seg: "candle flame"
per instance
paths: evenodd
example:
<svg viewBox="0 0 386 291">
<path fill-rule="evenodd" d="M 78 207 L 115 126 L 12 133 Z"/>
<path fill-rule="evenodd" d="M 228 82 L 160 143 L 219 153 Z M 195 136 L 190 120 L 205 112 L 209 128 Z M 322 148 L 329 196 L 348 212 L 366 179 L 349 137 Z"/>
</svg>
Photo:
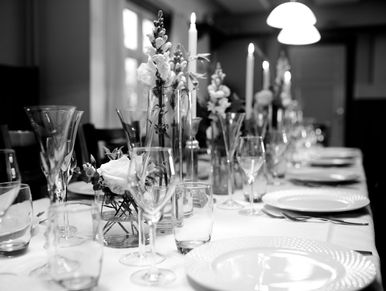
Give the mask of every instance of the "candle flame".
<svg viewBox="0 0 386 291">
<path fill-rule="evenodd" d="M 263 61 L 262 65 L 263 69 L 264 70 L 268 70 L 269 68 L 269 62 L 267 61 Z"/>
<path fill-rule="evenodd" d="M 289 71 L 285 71 L 284 76 L 284 81 L 288 83 L 290 80 L 291 82 L 291 72 Z"/>
<path fill-rule="evenodd" d="M 254 53 L 255 47 L 253 43 L 250 43 L 248 46 L 248 54 L 252 55 Z"/>
<path fill-rule="evenodd" d="M 195 12 L 192 12 L 190 18 L 190 22 L 191 24 L 195 24 L 196 22 L 196 16 Z"/>
</svg>

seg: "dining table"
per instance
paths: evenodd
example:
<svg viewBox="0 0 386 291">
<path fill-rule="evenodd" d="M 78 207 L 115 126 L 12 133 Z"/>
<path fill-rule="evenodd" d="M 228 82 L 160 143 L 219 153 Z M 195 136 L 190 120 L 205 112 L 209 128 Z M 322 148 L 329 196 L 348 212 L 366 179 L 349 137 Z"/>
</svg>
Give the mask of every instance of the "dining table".
<svg viewBox="0 0 386 291">
<path fill-rule="evenodd" d="M 381 278 L 380 261 L 375 242 L 374 224 L 370 205 L 357 210 L 339 213 L 338 218 L 353 222 L 367 222 L 367 225 L 349 225 L 334 223 L 330 221 L 294 221 L 267 215 L 263 210 L 259 216 L 248 216 L 240 215 L 238 211 L 221 209 L 215 206 L 226 199 L 226 195 L 214 195 L 214 221 L 211 242 L 220 242 L 227 239 L 266 237 L 286 237 L 306 239 L 335 245 L 358 252 L 367 258 L 375 265 L 376 271 L 375 279 L 364 290 L 383 290 Z M 97 291 L 154 290 L 199 290 L 203 289 L 187 277 L 187 256 L 180 254 L 177 250 L 173 234 L 169 232 L 157 236 L 156 245 L 156 250 L 166 256 L 166 260 L 158 266 L 170 269 L 176 274 L 176 280 L 168 285 L 163 287 L 143 286 L 134 284 L 129 276 L 141 267 L 131 267 L 121 264 L 118 260 L 124 255 L 136 251 L 136 248 L 116 248 L 104 247 L 103 265 Z M 33 201 L 34 214 L 45 212 L 40 218 L 44 222 L 37 224 L 33 231 L 33 236 L 27 252 L 20 256 L 7 258 L 0 256 L 0 273 L 12 273 L 21 278 L 28 276 L 31 269 L 45 262 L 47 258 L 44 233 L 47 226 L 44 221 L 49 205 L 49 200 L 47 198 Z M 267 185 L 266 193 L 282 190 L 289 190 L 293 189 L 301 191 L 311 189 L 323 189 L 333 192 L 340 191 L 354 191 L 365 197 L 369 196 L 367 189 L 365 172 L 362 163 L 362 156 L 358 155 L 353 164 L 343 167 L 324 167 L 319 169 L 323 171 L 353 171 L 360 178 L 355 183 L 319 185 L 295 183 L 287 178 L 279 185 Z M 245 189 L 236 189 L 233 198 L 248 206 L 244 193 Z M 93 199 L 90 195 L 69 194 L 69 199 Z M 315 170 L 315 166 L 303 165 L 302 170 Z M 260 209 L 267 207 L 264 202 L 260 201 L 255 205 Z M 0 275 L 0 290 L 8 291 L 7 286 L 2 285 Z"/>
</svg>

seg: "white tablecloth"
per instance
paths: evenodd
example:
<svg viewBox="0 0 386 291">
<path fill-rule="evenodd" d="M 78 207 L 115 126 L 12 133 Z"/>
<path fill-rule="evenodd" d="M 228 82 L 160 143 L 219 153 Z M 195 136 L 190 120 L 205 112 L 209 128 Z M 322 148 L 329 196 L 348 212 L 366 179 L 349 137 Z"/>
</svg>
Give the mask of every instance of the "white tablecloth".
<svg viewBox="0 0 386 291">
<path fill-rule="evenodd" d="M 250 236 L 293 236 L 327 242 L 355 250 L 365 250 L 370 251 L 374 254 L 369 257 L 377 267 L 377 281 L 374 290 L 382 290 L 380 275 L 379 257 L 375 248 L 374 233 L 372 217 L 368 208 L 355 217 L 349 217 L 353 221 L 369 221 L 369 226 L 353 226 L 328 223 L 315 223 L 311 222 L 303 223 L 271 218 L 264 215 L 256 217 L 241 216 L 235 211 L 222 210 L 216 207 L 214 213 L 214 224 L 212 240 Z M 103 269 L 97 290 L 103 291 L 152 290 L 194 290 L 192 286 L 188 283 L 184 269 L 184 256 L 178 253 L 174 241 L 173 235 L 163 235 L 157 237 L 156 249 L 167 256 L 166 260 L 158 266 L 172 269 L 177 274 L 177 281 L 163 288 L 135 286 L 130 280 L 130 275 L 139 268 L 125 266 L 117 262 L 121 256 L 136 249 L 122 249 L 104 248 L 104 254 Z M 0 258 L 0 272 L 12 272 L 22 275 L 26 275 L 35 266 L 46 259 L 46 254 L 43 248 L 45 224 L 41 224 L 35 232 L 27 253 L 22 256 L 14 258 Z M 354 186 L 364 195 L 368 195 L 362 166 L 359 160 L 354 170 L 362 175 L 362 181 Z M 35 213 L 46 210 L 48 206 L 48 199 L 34 201 L 34 209 Z M 302 187 L 292 185 L 288 181 L 282 186 L 269 187 L 268 192 L 279 188 Z M 242 191 L 236 191 L 235 199 L 243 200 Z M 226 196 L 216 196 L 217 203 L 221 202 Z M 0 289 L 6 291 L 6 287 L 0 285 Z M 332 186 L 330 191 L 335 191 Z M 260 203 L 260 207 L 264 206 Z"/>
</svg>

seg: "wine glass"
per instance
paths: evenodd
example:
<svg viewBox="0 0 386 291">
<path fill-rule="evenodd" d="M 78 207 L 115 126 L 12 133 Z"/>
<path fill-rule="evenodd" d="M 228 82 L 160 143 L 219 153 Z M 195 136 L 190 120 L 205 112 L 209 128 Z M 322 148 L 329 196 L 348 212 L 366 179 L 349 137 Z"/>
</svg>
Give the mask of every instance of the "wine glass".
<svg viewBox="0 0 386 291">
<path fill-rule="evenodd" d="M 153 147 L 133 148 L 132 161 L 130 165 L 129 188 L 138 207 L 142 209 L 144 218 L 148 222 L 150 229 L 150 240 L 151 252 L 155 253 L 156 226 L 162 215 L 162 210 L 170 199 L 176 188 L 177 178 L 175 172 L 171 148 Z M 160 286 L 169 283 L 175 279 L 175 274 L 170 270 L 157 268 L 154 261 L 150 267 L 133 273 L 131 277 L 132 281 L 138 284 L 145 285 Z"/>
<path fill-rule="evenodd" d="M 50 106 L 39 106 L 25 107 L 26 113 L 30 121 L 36 137 L 40 146 L 40 157 L 42 170 L 46 177 L 48 186 L 48 190 L 51 202 L 61 202 L 62 198 L 61 194 L 63 189 L 62 180 L 60 176 L 61 167 L 65 157 L 67 146 L 68 134 L 73 114 L 75 110 L 75 106 L 60 106 L 52 105 Z"/>
<path fill-rule="evenodd" d="M 239 164 L 245 173 L 248 179 L 248 184 L 252 187 L 249 196 L 250 206 L 240 210 L 239 214 L 248 215 L 259 215 L 260 211 L 254 207 L 253 201 L 254 199 L 254 191 L 253 186 L 255 178 L 259 170 L 265 162 L 265 150 L 262 136 L 247 136 L 245 137 L 241 137 L 239 145 L 237 149 L 236 156 Z"/>
<path fill-rule="evenodd" d="M 64 160 L 61 167 L 61 175 L 62 181 L 64 188 L 61 196 L 61 200 L 66 200 L 66 196 L 67 188 L 68 184 L 72 178 L 73 172 L 77 164 L 76 157 L 74 151 L 74 147 L 78 129 L 81 118 L 84 112 L 82 111 L 75 110 L 71 120 L 70 126 L 68 131 L 67 144 L 65 156 Z"/>
<path fill-rule="evenodd" d="M 117 107 L 116 111 L 118 116 L 120 120 L 127 139 L 128 147 L 130 153 L 134 147 L 139 147 L 144 145 L 144 141 L 146 146 L 151 144 L 150 134 L 146 136 L 147 111 L 142 109 L 134 109 L 130 108 L 126 109 L 118 109 Z M 148 139 L 145 142 L 144 139 Z"/>
<path fill-rule="evenodd" d="M 232 210 L 239 209 L 243 207 L 240 203 L 234 200 L 232 196 L 233 192 L 232 186 L 233 174 L 233 160 L 234 154 L 237 144 L 240 133 L 240 129 L 246 113 L 226 113 L 223 115 L 218 115 L 222 129 L 225 146 L 227 156 L 228 174 L 228 199 L 220 204 L 219 203 L 218 207 L 223 209 Z"/>
<path fill-rule="evenodd" d="M 285 130 L 275 129 L 277 130 L 271 130 L 268 135 L 266 144 L 267 150 L 267 166 L 269 173 L 273 176 L 273 185 L 281 185 L 281 179 L 284 178 L 287 166 L 287 160 L 286 156 L 289 145 L 289 141 Z"/>
<path fill-rule="evenodd" d="M 48 106 L 39 106 L 25 107 L 25 111 L 29 119 L 40 147 L 40 158 L 42 170 L 47 180 L 48 191 L 51 203 L 52 204 L 57 202 L 64 203 L 62 195 L 64 187 L 61 175 L 61 169 L 67 150 L 68 135 L 73 115 L 75 110 L 75 106 L 62 106 L 50 105 Z M 46 263 L 37 267 L 30 272 L 31 276 L 48 277 L 48 266 Z M 65 215 L 61 218 L 66 226 L 66 222 Z M 61 233 L 66 237 L 67 230 Z M 64 230 L 67 228 L 61 228 Z"/>
<path fill-rule="evenodd" d="M 139 109 L 135 110 L 130 108 L 126 109 L 118 109 L 117 107 L 116 111 L 126 135 L 129 152 L 129 157 L 133 155 L 133 150 L 135 147 L 148 146 L 151 144 L 152 138 L 152 131 L 147 132 L 147 111 Z M 139 207 L 137 212 L 138 220 L 138 251 L 127 254 L 121 257 L 119 261 L 124 265 L 133 266 L 145 266 L 149 265 L 153 262 L 159 263 L 165 260 L 164 256 L 157 253 L 152 253 L 145 250 L 146 246 L 145 242 L 146 238 L 143 226 L 143 214 L 141 208 Z"/>
<path fill-rule="evenodd" d="M 5 214 L 8 208 L 11 206 L 19 191 L 21 182 L 21 177 L 16 157 L 14 150 L 10 149 L 0 149 L 0 182 L 3 184 L 0 188 L 0 224 L 2 218 Z"/>
</svg>

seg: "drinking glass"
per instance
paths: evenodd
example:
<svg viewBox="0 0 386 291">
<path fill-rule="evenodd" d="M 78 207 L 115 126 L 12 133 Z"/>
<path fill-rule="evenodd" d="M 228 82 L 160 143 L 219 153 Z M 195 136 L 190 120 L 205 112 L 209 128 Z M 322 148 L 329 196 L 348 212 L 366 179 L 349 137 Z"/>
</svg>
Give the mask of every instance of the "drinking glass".
<svg viewBox="0 0 386 291">
<path fill-rule="evenodd" d="M 0 187 L 0 225 L 2 221 L 2 218 L 18 194 L 20 187 L 21 177 L 16 157 L 14 150 L 10 149 L 0 149 L 0 182 L 9 182 L 6 187 Z"/>
<path fill-rule="evenodd" d="M 287 161 L 286 156 L 289 143 L 286 132 L 283 130 L 272 130 L 268 133 L 267 140 L 267 166 L 269 173 L 273 176 L 273 185 L 280 185 L 281 183 L 280 179 L 284 178 L 287 166 Z"/>
<path fill-rule="evenodd" d="M 48 271 L 51 278 L 67 290 L 90 290 L 97 286 L 102 267 L 103 251 L 103 240 L 101 220 L 98 207 L 95 203 L 88 201 L 71 201 L 60 203 L 52 204 L 49 210 L 48 219 L 48 226 L 46 235 L 48 244 Z M 76 226 L 76 232 L 72 233 L 68 233 L 65 237 L 61 231 L 61 220 L 63 216 L 68 217 L 70 224 Z"/>
<path fill-rule="evenodd" d="M 63 201 L 62 192 L 63 187 L 60 172 L 65 156 L 67 148 L 68 133 L 73 115 L 75 110 L 75 106 L 58 106 L 53 105 L 49 106 L 39 106 L 25 107 L 26 113 L 30 121 L 36 137 L 40 146 L 40 152 L 41 166 L 47 180 L 48 192 L 50 196 L 51 202 Z"/>
<path fill-rule="evenodd" d="M 229 210 L 242 209 L 243 205 L 233 199 L 233 189 L 232 185 L 233 175 L 233 162 L 234 154 L 238 141 L 240 133 L 240 129 L 246 113 L 227 113 L 223 115 L 218 115 L 220 122 L 223 134 L 226 152 L 227 156 L 228 174 L 228 199 L 217 206 L 220 208 Z"/>
<path fill-rule="evenodd" d="M 265 150 L 263 140 L 261 136 L 247 136 L 245 137 L 241 137 L 239 145 L 237 149 L 236 156 L 239 164 L 245 173 L 248 179 L 248 184 L 250 185 L 251 189 L 249 196 L 250 206 L 240 210 L 239 214 L 246 215 L 259 215 L 260 211 L 254 207 L 253 200 L 254 202 L 254 192 L 253 188 L 254 180 L 259 170 L 265 162 Z"/>
<path fill-rule="evenodd" d="M 75 110 L 70 123 L 67 139 L 67 143 L 64 160 L 61 167 L 61 173 L 62 181 L 64 188 L 61 197 L 62 200 L 66 200 L 67 188 L 68 184 L 72 178 L 73 172 L 77 165 L 76 156 L 74 153 L 74 147 L 78 129 L 81 118 L 84 112 L 82 111 Z"/>
<path fill-rule="evenodd" d="M 211 237 L 213 222 L 213 197 L 212 188 L 210 184 L 199 182 L 184 182 L 177 186 L 175 195 L 173 201 L 175 221 L 174 226 L 174 236 L 177 248 L 180 253 L 185 254 L 194 248 L 210 241 Z"/>
<path fill-rule="evenodd" d="M 151 252 L 155 253 L 155 248 L 156 226 L 162 215 L 162 210 L 166 204 L 170 201 L 171 197 L 175 190 L 177 178 L 175 172 L 171 148 L 153 147 L 146 147 L 133 149 L 132 161 L 130 165 L 129 188 L 138 207 L 142 209 L 144 218 L 148 222 L 150 229 L 150 240 Z M 144 285 L 161 286 L 175 280 L 175 274 L 170 270 L 157 268 L 154 261 L 150 267 L 133 273 L 131 277 L 132 281 L 138 284 Z"/>
<path fill-rule="evenodd" d="M 120 120 L 126 136 L 128 145 L 129 152 L 135 147 L 147 146 L 151 144 L 150 136 L 146 136 L 147 111 L 139 109 L 118 109 L 117 107 L 116 111 Z M 147 141 L 144 140 L 147 139 Z"/>
<path fill-rule="evenodd" d="M 152 140 L 152 131 L 147 132 L 147 111 L 139 109 L 132 109 L 116 109 L 116 111 L 120 120 L 126 136 L 128 145 L 129 154 L 131 157 L 134 147 L 149 146 Z M 138 251 L 127 254 L 120 258 L 120 262 L 125 265 L 132 266 L 145 266 L 149 265 L 153 262 L 159 263 L 164 261 L 165 257 L 157 253 L 152 253 L 146 250 L 146 235 L 143 223 L 143 214 L 141 208 L 138 208 L 137 214 L 138 218 Z"/>
<path fill-rule="evenodd" d="M 31 238 L 33 210 L 32 207 L 32 201 L 30 189 L 27 184 L 20 184 L 20 190 L 18 191 L 15 199 L 2 218 L 0 225 L 0 256 L 13 256 L 23 254 L 27 249 Z M 14 187 L 14 182 L 2 182 L 0 185 L 0 192 L 4 192 Z"/>
</svg>

